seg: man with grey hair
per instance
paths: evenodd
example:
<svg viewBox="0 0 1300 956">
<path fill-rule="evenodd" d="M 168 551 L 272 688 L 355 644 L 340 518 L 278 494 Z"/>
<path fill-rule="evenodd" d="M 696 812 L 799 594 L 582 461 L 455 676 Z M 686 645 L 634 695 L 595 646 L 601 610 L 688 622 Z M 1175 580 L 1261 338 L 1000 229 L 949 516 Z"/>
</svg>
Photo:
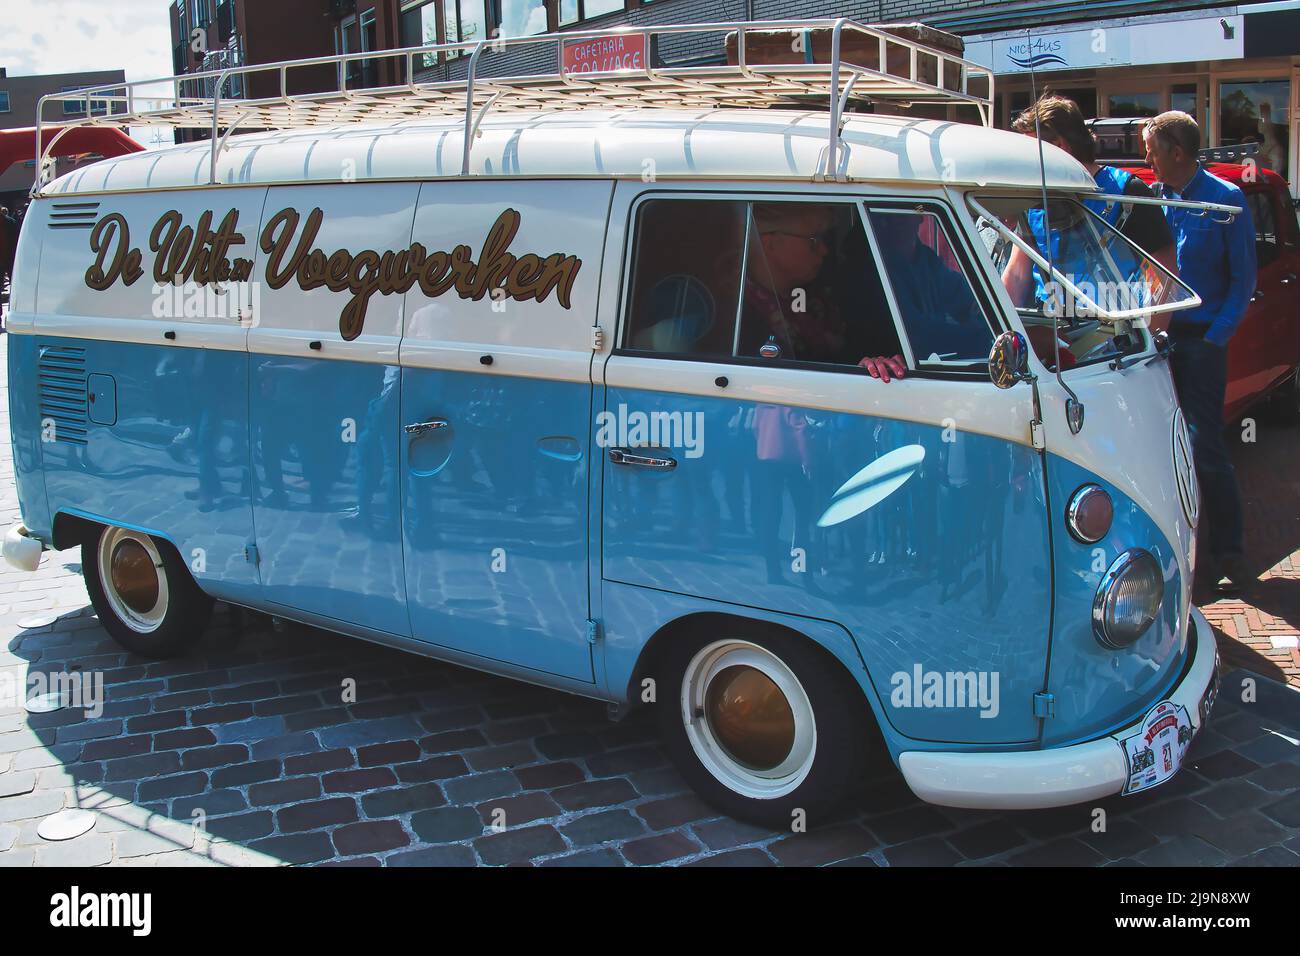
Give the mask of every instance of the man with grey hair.
<svg viewBox="0 0 1300 956">
<path fill-rule="evenodd" d="M 1250 576 L 1243 562 L 1243 522 L 1239 490 L 1224 438 L 1223 406 L 1227 371 L 1227 346 L 1254 293 L 1257 270 L 1254 226 L 1242 190 L 1208 172 L 1199 162 L 1200 131 L 1193 117 L 1181 111 L 1168 111 L 1148 121 L 1143 131 L 1148 161 L 1158 178 L 1156 193 L 1166 199 L 1213 202 L 1242 208 L 1230 224 L 1188 208 L 1165 207 L 1165 215 L 1175 239 L 1180 277 L 1202 298 L 1202 306 L 1173 314 L 1169 333 L 1173 342 L 1171 369 L 1192 438 L 1195 464 L 1205 504 L 1210 563 L 1219 591 L 1236 591 Z"/>
</svg>

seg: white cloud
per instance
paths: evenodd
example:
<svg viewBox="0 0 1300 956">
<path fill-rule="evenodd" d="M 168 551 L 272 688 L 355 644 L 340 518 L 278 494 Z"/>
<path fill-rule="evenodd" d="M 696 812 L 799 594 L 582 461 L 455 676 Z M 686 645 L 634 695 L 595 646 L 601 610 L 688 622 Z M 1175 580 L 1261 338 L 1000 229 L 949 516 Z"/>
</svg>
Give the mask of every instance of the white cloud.
<svg viewBox="0 0 1300 956">
<path fill-rule="evenodd" d="M 172 67 L 169 10 L 173 0 L 114 0 L 110 3 L 93 0 L 4 0 L 5 28 L 0 33 L 0 64 L 6 68 L 9 76 L 123 69 L 127 80 L 143 80 L 172 76 Z M 151 145 L 153 130 L 134 128 L 130 132 L 138 140 Z M 164 131 L 164 139 L 170 143 L 170 131 Z"/>
<path fill-rule="evenodd" d="M 9 75 L 124 69 L 128 80 L 146 79 L 172 75 L 168 10 L 172 0 L 113 0 L 112 4 L 85 0 L 5 0 L 5 28 L 0 33 L 0 64 L 6 67 Z"/>
</svg>

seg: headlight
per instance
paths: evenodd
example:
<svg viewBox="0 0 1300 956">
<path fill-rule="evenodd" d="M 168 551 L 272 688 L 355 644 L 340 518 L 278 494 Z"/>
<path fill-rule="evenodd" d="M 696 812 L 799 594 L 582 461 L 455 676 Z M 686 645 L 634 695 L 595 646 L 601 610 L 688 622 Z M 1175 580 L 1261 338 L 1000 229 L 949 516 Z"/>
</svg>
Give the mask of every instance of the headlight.
<svg viewBox="0 0 1300 956">
<path fill-rule="evenodd" d="M 1157 616 L 1163 598 L 1164 582 L 1159 564 L 1151 553 L 1142 549 L 1130 549 L 1119 556 L 1106 573 L 1098 589 L 1093 605 L 1093 627 L 1095 635 L 1103 646 L 1113 649 L 1122 649 L 1132 644 L 1145 633 Z"/>
</svg>

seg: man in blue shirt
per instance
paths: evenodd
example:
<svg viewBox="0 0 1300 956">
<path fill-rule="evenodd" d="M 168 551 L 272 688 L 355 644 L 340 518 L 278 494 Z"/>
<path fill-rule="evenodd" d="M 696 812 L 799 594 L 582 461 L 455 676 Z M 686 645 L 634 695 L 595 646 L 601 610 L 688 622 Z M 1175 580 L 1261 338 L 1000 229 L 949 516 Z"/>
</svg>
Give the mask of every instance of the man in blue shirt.
<svg viewBox="0 0 1300 956">
<path fill-rule="evenodd" d="M 1192 439 L 1195 463 L 1205 506 L 1211 566 L 1220 591 L 1237 590 L 1249 577 L 1242 560 L 1242 511 L 1235 473 L 1224 441 L 1222 412 L 1226 385 L 1227 345 L 1244 314 L 1255 289 L 1257 269 L 1254 228 L 1243 192 L 1236 186 L 1208 173 L 1199 162 L 1200 132 L 1194 119 L 1184 112 L 1170 111 L 1151 119 L 1143 130 L 1148 160 L 1158 177 L 1157 192 L 1162 198 L 1221 203 L 1242 208 L 1230 224 L 1222 222 L 1223 217 L 1183 208 L 1166 208 L 1165 215 L 1175 239 L 1180 277 L 1202 298 L 1202 306 L 1173 314 L 1170 331 L 1174 346 L 1171 356 L 1171 369 Z"/>
</svg>

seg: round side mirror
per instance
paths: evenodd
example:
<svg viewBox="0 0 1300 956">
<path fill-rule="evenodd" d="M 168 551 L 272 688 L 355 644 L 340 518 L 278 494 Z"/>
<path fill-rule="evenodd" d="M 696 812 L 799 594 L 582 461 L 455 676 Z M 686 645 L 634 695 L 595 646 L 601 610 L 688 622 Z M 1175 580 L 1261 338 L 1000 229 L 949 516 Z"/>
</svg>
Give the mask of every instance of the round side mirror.
<svg viewBox="0 0 1300 956">
<path fill-rule="evenodd" d="M 1028 380 L 1032 377 L 1029 371 L 1028 354 L 1028 344 L 1021 332 L 1009 331 L 999 335 L 993 344 L 988 361 L 989 373 L 992 381 L 999 389 L 1007 389 L 1022 381 Z"/>
</svg>

